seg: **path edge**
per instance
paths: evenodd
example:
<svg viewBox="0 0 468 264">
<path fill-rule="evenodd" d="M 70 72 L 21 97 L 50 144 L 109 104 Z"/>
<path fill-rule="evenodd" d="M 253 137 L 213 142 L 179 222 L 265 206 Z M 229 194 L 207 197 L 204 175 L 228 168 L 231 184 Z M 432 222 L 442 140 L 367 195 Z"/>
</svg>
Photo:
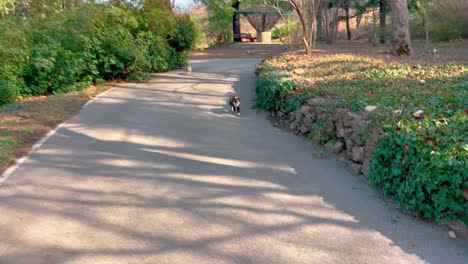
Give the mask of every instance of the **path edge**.
<svg viewBox="0 0 468 264">
<path fill-rule="evenodd" d="M 4 172 L 0 174 L 0 187 L 26 162 L 34 152 L 38 150 L 53 136 L 63 127 L 69 122 L 77 116 L 85 109 L 91 104 L 104 95 L 116 88 L 117 87 L 113 86 L 108 89 L 102 92 L 91 99 L 85 103 L 77 113 L 65 121 L 56 126 L 53 130 L 49 131 L 46 135 L 39 139 L 32 147 L 30 151 L 26 154 L 17 159 L 14 164 L 7 168 Z"/>
</svg>

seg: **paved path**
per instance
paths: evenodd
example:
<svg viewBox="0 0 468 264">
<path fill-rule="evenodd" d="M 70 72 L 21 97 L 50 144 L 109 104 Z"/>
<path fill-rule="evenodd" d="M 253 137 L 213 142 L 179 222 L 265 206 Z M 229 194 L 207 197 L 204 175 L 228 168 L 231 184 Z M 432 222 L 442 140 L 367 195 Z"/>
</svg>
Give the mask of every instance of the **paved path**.
<svg viewBox="0 0 468 264">
<path fill-rule="evenodd" d="M 346 167 L 332 158 L 319 160 L 313 157 L 313 146 L 304 139 L 272 127 L 265 117 L 266 113 L 252 110 L 254 91 L 253 69 L 257 60 L 214 60 L 193 62 L 194 73 L 191 77 L 180 71 L 157 75 L 147 84 L 121 84 L 88 106 L 57 133 L 0 187 L 0 264 L 73 263 L 87 264 L 110 263 L 267 263 L 462 263 L 468 263 L 468 248 L 466 242 L 449 239 L 444 228 L 413 220 L 386 203 L 376 191 L 361 177 L 353 176 Z M 225 100 L 234 90 L 243 100 L 242 116 L 238 118 L 226 111 Z"/>
</svg>

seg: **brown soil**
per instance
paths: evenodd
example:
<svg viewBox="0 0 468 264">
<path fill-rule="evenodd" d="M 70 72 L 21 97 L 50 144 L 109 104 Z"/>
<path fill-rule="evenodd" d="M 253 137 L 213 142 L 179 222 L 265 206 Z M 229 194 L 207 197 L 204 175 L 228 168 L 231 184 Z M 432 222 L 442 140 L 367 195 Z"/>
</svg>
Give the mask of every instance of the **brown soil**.
<svg viewBox="0 0 468 264">
<path fill-rule="evenodd" d="M 385 44 L 380 44 L 376 43 L 372 44 L 365 41 L 340 41 L 334 45 L 318 44 L 315 52 L 319 54 L 340 54 L 347 53 L 355 55 L 369 56 L 386 60 L 391 61 L 416 63 L 427 64 L 456 63 L 468 63 L 468 39 L 453 42 L 431 43 L 430 48 L 426 49 L 423 41 L 413 41 L 413 56 L 408 57 L 406 56 L 398 57 L 390 54 L 391 47 L 389 43 Z"/>
<path fill-rule="evenodd" d="M 245 43 L 230 43 L 221 45 L 214 47 L 201 51 L 197 51 L 190 53 L 190 59 L 227 59 L 242 58 L 246 59 L 251 58 L 263 58 L 267 57 L 280 55 L 285 50 L 285 46 L 280 43 L 265 44 L 257 43 Z"/>
<path fill-rule="evenodd" d="M 0 174 L 16 161 L 16 159 L 28 153 L 36 142 L 42 137 L 59 124 L 69 119 L 78 112 L 86 102 L 100 93 L 110 88 L 110 85 L 99 85 L 90 87 L 82 91 L 61 95 L 41 96 L 26 98 L 16 104 L 5 106 L 0 108 L 0 148 L 4 152 L 0 157 Z"/>
<path fill-rule="evenodd" d="M 321 43 L 317 44 L 317 48 L 313 51 L 315 55 L 331 54 L 350 54 L 373 57 L 383 59 L 389 61 L 404 62 L 427 64 L 454 63 L 464 63 L 468 62 L 468 40 L 460 40 L 460 41 L 436 43 L 431 43 L 430 49 L 425 49 L 423 41 L 413 41 L 414 56 L 408 57 L 398 57 L 390 54 L 391 47 L 389 43 L 385 44 L 380 44 L 376 43 L 372 44 L 365 41 L 340 41 L 333 45 L 328 45 Z M 190 53 L 190 59 L 222 59 L 245 58 L 262 58 L 279 55 L 288 49 L 288 47 L 278 42 L 271 44 L 249 43 L 230 43 L 221 45 L 204 50 Z M 297 53 L 304 52 L 301 50 L 293 50 Z"/>
</svg>

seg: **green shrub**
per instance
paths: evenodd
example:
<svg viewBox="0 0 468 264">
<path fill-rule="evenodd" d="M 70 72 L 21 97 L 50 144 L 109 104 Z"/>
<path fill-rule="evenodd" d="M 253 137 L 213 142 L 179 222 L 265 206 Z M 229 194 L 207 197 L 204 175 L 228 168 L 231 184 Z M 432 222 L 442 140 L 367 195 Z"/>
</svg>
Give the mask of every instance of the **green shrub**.
<svg viewBox="0 0 468 264">
<path fill-rule="evenodd" d="M 295 25 L 290 22 L 289 23 L 289 31 L 287 26 L 282 26 L 278 28 L 273 29 L 272 32 L 272 38 L 275 39 L 279 39 L 279 38 L 288 36 L 297 29 L 296 25 Z"/>
<path fill-rule="evenodd" d="M 256 103 L 258 107 L 269 110 L 275 108 L 277 108 L 283 105 L 288 108 L 288 112 L 294 110 L 294 105 L 296 105 L 292 95 L 294 91 L 296 91 L 299 86 L 291 77 L 287 77 L 287 73 L 273 68 L 265 64 L 261 64 L 257 70 L 258 77 L 256 87 L 257 96 Z"/>
<path fill-rule="evenodd" d="M 139 47 L 135 43 L 135 39 L 132 32 L 137 31 L 138 25 L 136 18 L 128 11 L 117 8 L 97 13 L 92 22 L 95 29 L 91 33 L 94 38 L 94 42 L 91 48 L 91 53 L 95 55 L 96 61 L 96 68 L 100 76 L 102 76 L 107 79 L 111 79 L 119 77 L 126 73 L 133 66 L 132 70 L 139 70 L 134 65 Z"/>
<path fill-rule="evenodd" d="M 257 80 L 257 87 L 256 85 L 257 96 L 256 103 L 258 107 L 265 109 L 281 108 L 287 112 L 291 112 L 296 108 L 304 103 L 311 96 L 307 93 L 303 93 L 299 92 L 299 84 L 295 82 L 292 78 L 282 76 L 280 72 L 273 72 L 267 76 L 263 76 Z"/>
<path fill-rule="evenodd" d="M 0 80 L 6 80 L 9 86 L 18 87 L 24 86 L 20 75 L 26 63 L 29 52 L 25 38 L 26 38 L 21 22 L 16 19 L 0 19 L 0 37 Z"/>
<path fill-rule="evenodd" d="M 205 32 L 205 26 L 203 20 L 200 19 L 195 16 L 191 16 L 191 20 L 193 21 L 194 25 L 194 30 L 197 32 L 195 40 L 194 50 L 200 50 L 204 49 L 207 45 L 207 36 Z"/>
<path fill-rule="evenodd" d="M 439 119 L 427 118 L 421 122 L 407 121 L 399 122 L 397 126 L 389 131 L 387 135 L 381 139 L 379 146 L 373 155 L 371 170 L 369 177 L 370 181 L 382 188 L 385 194 L 393 197 L 403 209 L 438 221 L 445 220 L 461 219 L 468 220 L 468 205 L 462 194 L 463 188 L 468 188 L 468 170 L 466 159 L 468 152 L 466 142 L 468 131 L 466 114 L 461 112 L 452 117 Z"/>
<path fill-rule="evenodd" d="M 137 18 L 139 19 L 140 23 L 141 31 L 156 32 L 162 36 L 169 36 L 173 34 L 176 30 L 177 24 L 177 17 L 173 12 L 169 1 L 157 0 L 148 1 L 144 0 L 144 8 L 138 12 Z"/>
<path fill-rule="evenodd" d="M 7 81 L 3 80 L 0 80 L 0 105 L 10 103 L 14 101 L 17 95 L 17 92 L 15 87 L 10 85 Z"/>
<path fill-rule="evenodd" d="M 185 15 L 177 17 L 177 29 L 175 33 L 169 36 L 168 41 L 170 46 L 174 48 L 176 52 L 182 52 L 186 50 L 191 50 L 195 49 L 197 41 L 201 33 L 197 29 L 195 24 L 190 15 Z"/>
<path fill-rule="evenodd" d="M 171 68 L 176 68 L 183 67 L 187 66 L 187 54 L 183 52 L 175 52 L 174 50 L 172 57 L 171 55 L 170 64 Z"/>
<path fill-rule="evenodd" d="M 166 40 L 157 34 L 152 32 L 143 32 L 139 33 L 136 39 L 135 59 L 132 63 L 129 68 L 130 71 L 163 72 L 175 68 L 171 66 L 171 60 L 174 59 L 173 49 L 169 45 Z"/>
<path fill-rule="evenodd" d="M 141 83 L 145 83 L 149 81 L 150 79 L 150 74 L 146 72 L 133 72 L 135 73 L 131 73 L 126 79 L 127 81 Z"/>
<path fill-rule="evenodd" d="M 142 77 L 140 72 L 160 72 L 186 65 L 187 57 L 185 50 L 194 48 L 198 32 L 189 16 L 177 17 L 172 11 L 169 4 L 164 1 L 145 1 L 142 8 L 129 4 L 119 4 L 111 8 L 107 4 L 83 3 L 77 8 L 50 10 L 43 15 L 35 9 L 43 7 L 34 5 L 26 21 L 18 14 L 10 14 L 0 19 L 0 61 L 0 80 L 5 80 L 15 96 L 44 95 L 74 91 L 87 87 L 92 83 L 110 79 Z"/>
<path fill-rule="evenodd" d="M 279 104 L 279 108 L 280 108 L 288 112 L 291 112 L 300 106 L 310 98 L 310 94 L 304 92 L 302 93 L 297 93 L 285 100 L 282 100 Z"/>
<path fill-rule="evenodd" d="M 273 29 L 272 32 L 272 37 L 273 39 L 277 39 L 286 35 L 287 33 L 287 31 L 284 26 L 282 27 Z"/>
</svg>

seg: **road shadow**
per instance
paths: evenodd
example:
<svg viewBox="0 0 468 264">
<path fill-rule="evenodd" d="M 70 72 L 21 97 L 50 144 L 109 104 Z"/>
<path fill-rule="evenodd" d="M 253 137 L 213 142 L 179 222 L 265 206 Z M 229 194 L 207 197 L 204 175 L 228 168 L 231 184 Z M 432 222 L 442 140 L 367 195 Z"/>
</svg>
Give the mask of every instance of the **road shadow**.
<svg viewBox="0 0 468 264">
<path fill-rule="evenodd" d="M 122 84 L 90 105 L 52 137 L 0 190 L 0 263 L 172 263 L 249 263 L 394 263 L 398 261 L 439 263 L 451 257 L 452 263 L 463 263 L 468 256 L 465 242 L 448 240 L 441 228 L 409 217 L 390 205 L 364 178 L 354 176 L 335 159 L 315 159 L 310 155 L 314 145 L 304 139 L 274 128 L 265 117 L 266 113 L 251 109 L 255 95 L 253 68 L 258 61 L 253 60 L 247 63 L 238 61 L 216 62 L 193 62 L 194 74 L 181 79 L 177 73 L 156 74 L 149 84 Z M 244 98 L 242 116 L 238 118 L 225 111 L 226 99 L 232 92 Z"/>
</svg>

